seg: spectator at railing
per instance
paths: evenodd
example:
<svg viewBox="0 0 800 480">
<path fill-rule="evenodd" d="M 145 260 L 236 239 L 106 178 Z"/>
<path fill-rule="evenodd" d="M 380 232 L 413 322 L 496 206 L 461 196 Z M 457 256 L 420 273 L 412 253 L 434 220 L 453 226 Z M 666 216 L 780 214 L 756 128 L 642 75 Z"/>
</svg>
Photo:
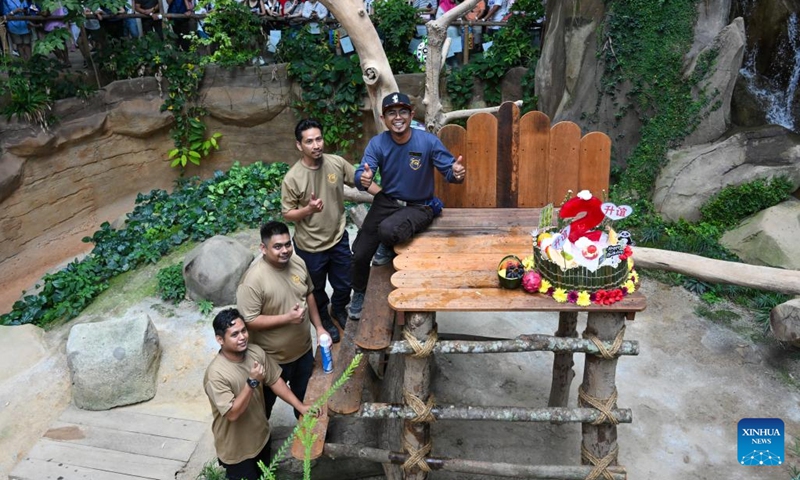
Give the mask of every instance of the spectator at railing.
<svg viewBox="0 0 800 480">
<path fill-rule="evenodd" d="M 269 16 L 278 18 L 283 16 L 283 4 L 278 0 L 266 0 L 265 5 L 266 11 Z"/>
<path fill-rule="evenodd" d="M 252 13 L 258 16 L 262 16 L 266 15 L 266 7 L 263 0 L 243 0 L 243 3 L 245 3 Z"/>
<path fill-rule="evenodd" d="M 163 34 L 162 17 L 160 11 L 160 4 L 159 0 L 134 0 L 134 9 L 136 13 L 147 15 L 149 18 L 142 18 L 142 33 L 145 35 L 150 32 L 155 32 L 159 37 L 163 39 Z"/>
<path fill-rule="evenodd" d="M 456 6 L 455 0 L 440 0 L 437 10 L 435 18 L 438 19 L 442 17 L 446 13 Z M 447 36 L 453 39 L 460 38 L 460 33 L 458 28 L 450 24 L 447 29 Z M 452 56 L 447 59 L 447 63 L 451 66 L 455 66 L 456 61 L 455 56 Z"/>
<path fill-rule="evenodd" d="M 317 0 L 309 0 L 304 3 L 303 7 L 302 16 L 307 19 L 314 20 L 327 18 L 328 14 L 328 10 L 322 3 Z"/>
<path fill-rule="evenodd" d="M 54 54 L 61 64 L 66 67 L 70 67 L 68 47 L 66 41 L 63 47 L 54 50 Z M 56 19 L 52 20 L 45 21 L 43 28 L 46 34 L 58 29 L 67 28 L 67 25 L 63 19 Z M 43 16 L 60 16 L 62 17 L 67 15 L 67 9 L 60 4 L 58 6 L 53 12 L 45 11 L 41 12 Z"/>
<path fill-rule="evenodd" d="M 511 0 L 488 0 L 488 6 L 483 15 L 478 19 L 482 21 L 499 22 L 503 21 L 510 11 L 510 7 L 514 2 Z M 487 33 L 490 36 L 497 32 L 501 28 L 498 26 L 489 26 Z"/>
<path fill-rule="evenodd" d="M 78 42 L 79 48 L 84 58 L 84 63 L 86 66 L 90 59 L 91 52 L 99 48 L 105 40 L 103 34 L 99 20 L 95 16 L 96 12 L 84 7 L 84 16 L 87 17 Z"/>
<path fill-rule="evenodd" d="M 173 31 L 177 37 L 177 46 L 183 51 L 188 51 L 190 47 L 190 41 L 185 37 L 189 35 L 196 29 L 195 20 L 192 18 L 176 18 L 171 20 Z M 175 14 L 194 14 L 195 4 L 193 0 L 167 0 L 168 6 L 168 13 Z"/>
<path fill-rule="evenodd" d="M 469 44 L 464 48 L 477 49 L 479 52 L 481 48 L 483 26 L 473 25 L 469 27 L 471 34 Z M 471 11 L 466 13 L 464 17 L 468 22 L 476 22 L 482 15 L 486 8 L 485 2 L 481 0 L 476 5 Z"/>
<path fill-rule="evenodd" d="M 438 4 L 438 0 L 414 0 L 413 5 L 418 11 L 420 18 L 426 22 L 434 18 L 437 10 Z"/>
<path fill-rule="evenodd" d="M 115 39 L 123 39 L 125 31 L 124 24 L 124 19 L 115 17 L 114 12 L 103 6 L 97 14 L 97 17 L 100 22 L 100 26 L 106 36 Z M 115 13 L 124 15 L 125 11 L 124 7 L 120 7 Z"/>
<path fill-rule="evenodd" d="M 21 58 L 26 61 L 30 59 L 32 48 L 32 33 L 26 20 L 11 20 L 7 22 L 7 28 L 11 38 L 12 48 L 16 49 Z M 27 0 L 3 0 L 3 9 L 6 15 L 22 16 L 29 14 L 28 9 L 30 5 Z"/>
<path fill-rule="evenodd" d="M 298 19 L 302 18 L 302 14 L 305 2 L 302 0 L 288 0 L 284 5 L 284 17 L 291 19 Z"/>
</svg>

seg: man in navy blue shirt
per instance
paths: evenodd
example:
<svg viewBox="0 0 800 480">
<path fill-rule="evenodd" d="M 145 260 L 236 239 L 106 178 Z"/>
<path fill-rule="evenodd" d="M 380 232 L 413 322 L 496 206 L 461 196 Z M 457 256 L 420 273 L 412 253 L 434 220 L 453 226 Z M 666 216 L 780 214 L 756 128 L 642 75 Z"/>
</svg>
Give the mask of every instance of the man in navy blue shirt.
<svg viewBox="0 0 800 480">
<path fill-rule="evenodd" d="M 372 138 L 366 149 L 361 163 L 355 172 L 355 183 L 360 190 L 367 190 L 373 183 L 374 172 L 379 171 L 381 176 L 381 190 L 376 195 L 353 245 L 352 283 L 353 293 L 349 309 L 349 317 L 354 320 L 360 319 L 370 268 L 370 262 L 380 243 L 388 247 L 408 241 L 416 234 L 426 229 L 441 211 L 443 204 L 434 195 L 434 169 L 439 171 L 449 183 L 463 183 L 466 171 L 460 156 L 457 161 L 436 136 L 428 132 L 410 128 L 414 114 L 414 109 L 407 95 L 397 92 L 388 95 L 382 101 L 382 119 L 388 130 Z"/>
</svg>

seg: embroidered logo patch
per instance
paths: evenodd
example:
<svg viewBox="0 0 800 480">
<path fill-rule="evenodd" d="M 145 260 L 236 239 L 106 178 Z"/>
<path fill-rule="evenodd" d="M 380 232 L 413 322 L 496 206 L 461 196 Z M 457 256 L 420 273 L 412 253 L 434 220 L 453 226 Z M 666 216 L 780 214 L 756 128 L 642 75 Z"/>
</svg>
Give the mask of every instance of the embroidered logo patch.
<svg viewBox="0 0 800 480">
<path fill-rule="evenodd" d="M 296 275 L 292 275 L 292 279 L 293 283 L 297 284 L 298 286 L 301 282 L 301 280 L 299 276 L 295 274 Z"/>
<path fill-rule="evenodd" d="M 329 173 L 327 176 L 327 181 L 331 184 L 335 184 L 337 180 L 337 175 L 334 173 Z"/>
<path fill-rule="evenodd" d="M 421 153 L 414 152 L 410 152 L 409 166 L 414 170 L 417 170 L 422 166 Z"/>
</svg>

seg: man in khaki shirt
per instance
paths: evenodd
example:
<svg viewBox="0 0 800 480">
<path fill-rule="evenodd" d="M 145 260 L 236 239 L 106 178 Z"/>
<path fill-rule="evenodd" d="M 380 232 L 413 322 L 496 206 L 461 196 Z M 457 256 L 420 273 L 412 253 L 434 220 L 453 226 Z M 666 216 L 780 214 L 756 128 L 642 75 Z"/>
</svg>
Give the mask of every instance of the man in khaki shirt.
<svg viewBox="0 0 800 480">
<path fill-rule="evenodd" d="M 302 259 L 294 255 L 292 243 L 287 225 L 272 220 L 261 227 L 261 251 L 263 256 L 254 263 L 246 273 L 237 290 L 237 306 L 247 326 L 253 343 L 259 346 L 280 365 L 282 377 L 296 397 L 303 401 L 314 363 L 310 327 L 314 325 L 317 336 L 326 333 L 321 323 L 313 294 L 314 285 Z M 265 410 L 269 419 L 276 398 L 271 390 L 264 388 Z M 295 416 L 299 418 L 300 412 L 295 408 Z"/>
<path fill-rule="evenodd" d="M 344 185 L 354 186 L 354 167 L 341 156 L 324 154 L 323 126 L 315 119 L 304 119 L 297 124 L 295 129 L 296 147 L 303 154 L 286 175 L 282 183 L 281 196 L 282 212 L 285 219 L 295 223 L 294 245 L 297 253 L 305 262 L 314 285 L 314 295 L 322 324 L 329 333 L 334 343 L 339 341 L 339 331 L 331 322 L 332 315 L 344 329 L 348 316 L 346 308 L 350 300 L 351 284 L 351 255 L 348 234 L 345 228 Z M 331 283 L 333 294 L 330 299 L 325 291 L 326 281 Z M 370 193 L 374 194 L 381 189 L 375 184 Z M 327 311 L 330 302 L 331 313 Z"/>
<path fill-rule="evenodd" d="M 271 444 L 269 423 L 264 411 L 264 396 L 259 384 L 262 384 L 303 414 L 307 413 L 309 408 L 294 395 L 280 376 L 281 371 L 277 363 L 266 355 L 260 347 L 250 344 L 248 332 L 237 309 L 227 309 L 218 313 L 213 322 L 216 339 L 221 348 L 206 370 L 203 382 L 205 391 L 210 401 L 213 416 L 212 429 L 216 450 L 220 465 L 225 467 L 228 480 L 255 479 L 262 477 L 256 462 L 270 463 Z"/>
</svg>

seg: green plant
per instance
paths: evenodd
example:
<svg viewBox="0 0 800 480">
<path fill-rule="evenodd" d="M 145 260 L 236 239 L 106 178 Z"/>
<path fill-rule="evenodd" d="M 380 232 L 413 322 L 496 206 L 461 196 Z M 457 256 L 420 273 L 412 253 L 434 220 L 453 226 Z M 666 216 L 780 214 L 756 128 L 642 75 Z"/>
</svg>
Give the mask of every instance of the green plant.
<svg viewBox="0 0 800 480">
<path fill-rule="evenodd" d="M 452 70 L 447 81 L 447 90 L 454 107 L 458 109 L 466 108 L 472 99 L 472 87 L 476 78 L 480 78 L 484 88 L 484 98 L 488 103 L 499 104 L 501 100 L 500 88 L 503 77 L 510 68 L 518 66 L 528 67 L 528 71 L 523 78 L 523 90 L 525 98 L 528 102 L 534 101 L 533 89 L 536 62 L 538 61 L 539 51 L 533 44 L 533 31 L 538 19 L 544 14 L 544 7 L 539 0 L 518 0 L 513 7 L 516 13 L 509 18 L 506 26 L 500 29 L 492 38 L 492 47 L 482 55 L 476 55 L 470 63 L 460 68 Z M 534 103 L 528 107 L 534 108 Z"/>
<path fill-rule="evenodd" d="M 701 216 L 702 220 L 723 229 L 734 227 L 747 217 L 767 208 L 771 207 L 787 199 L 795 189 L 787 177 L 777 177 L 769 180 L 759 179 L 740 185 L 726 187 L 706 202 L 701 208 Z"/>
<path fill-rule="evenodd" d="M 220 466 L 218 464 L 216 460 L 211 460 L 203 465 L 203 468 L 195 480 L 226 480 L 227 478 L 225 470 Z"/>
<path fill-rule="evenodd" d="M 387 0 L 374 3 L 374 14 L 372 18 L 378 33 L 383 42 L 383 47 L 392 70 L 393 74 L 421 72 L 420 62 L 409 52 L 409 45 L 416 33 L 416 27 L 419 20 L 416 8 L 410 3 L 403 0 Z"/>
<path fill-rule="evenodd" d="M 175 122 L 170 132 L 175 148 L 167 152 L 172 167 L 179 167 L 183 169 L 190 163 L 199 165 L 201 160 L 219 148 L 219 140 L 222 135 L 218 132 L 206 137 L 206 124 L 201 119 L 207 114 L 206 110 L 197 103 L 197 96 L 208 59 L 199 55 L 195 50 L 184 52 L 175 47 L 175 40 L 168 34 L 166 40 L 162 40 L 155 35 L 146 35 L 138 39 L 112 40 L 107 48 L 98 52 L 98 62 L 104 72 L 113 78 L 130 78 L 151 75 L 164 77 L 168 90 L 160 110 L 172 113 Z"/>
<path fill-rule="evenodd" d="M 305 449 L 303 468 L 305 480 L 310 480 L 311 462 L 310 456 L 312 447 L 318 436 L 312 433 L 318 419 L 315 414 L 304 415 L 287 439 L 279 448 L 268 466 L 264 465 L 262 461 L 258 463 L 262 471 L 262 479 L 271 480 L 276 480 L 275 473 L 279 463 L 286 455 L 295 437 L 299 437 Z M 351 378 L 363 359 L 363 353 L 358 353 L 352 360 L 344 372 L 321 397 L 317 399 L 311 407 L 310 412 L 319 412 L 323 405 L 327 403 L 331 396 Z"/>
<path fill-rule="evenodd" d="M 203 316 L 209 316 L 212 312 L 214 308 L 213 302 L 209 300 L 201 300 L 197 303 L 198 309 Z"/>
<path fill-rule="evenodd" d="M 302 86 L 301 99 L 293 103 L 293 107 L 298 117 L 309 117 L 318 119 L 324 127 L 324 139 L 326 144 L 340 154 L 356 154 L 352 151 L 356 138 L 361 138 L 362 114 L 359 109 L 365 90 L 359 59 L 356 55 L 344 56 L 335 56 L 335 51 L 327 41 L 325 35 L 313 35 L 309 31 L 307 26 L 294 34 L 284 36 L 278 46 L 277 57 L 279 61 L 288 61 L 287 71 L 290 77 Z"/>
<path fill-rule="evenodd" d="M 193 48 L 204 47 L 210 47 L 212 51 L 210 55 L 206 55 L 202 60 L 203 64 L 214 63 L 224 67 L 232 67 L 245 65 L 261 53 L 261 46 L 265 44 L 266 38 L 262 29 L 260 19 L 251 13 L 248 7 L 243 3 L 232 0 L 222 0 L 215 3 L 215 8 L 207 15 L 203 28 L 210 38 L 204 39 L 194 35 L 192 39 Z"/>
<path fill-rule="evenodd" d="M 280 187 L 282 179 L 288 169 L 286 164 L 265 165 L 257 162 L 244 168 L 237 163 L 227 173 L 215 172 L 214 177 L 201 182 L 196 178 L 180 180 L 171 194 L 161 189 L 137 196 L 135 209 L 127 216 L 126 227 L 115 231 L 107 221 L 91 236 L 83 239 L 96 245 L 84 260 L 73 262 L 63 270 L 43 277 L 42 290 L 38 295 L 27 295 L 13 305 L 12 311 L 0 316 L 0 324 L 6 325 L 35 324 L 44 327 L 60 320 L 74 318 L 98 295 L 108 288 L 108 280 L 120 273 L 131 270 L 144 263 L 154 263 L 188 239 L 201 241 L 214 235 L 228 233 L 242 226 L 254 227 L 280 213 Z M 224 191 L 224 198 L 218 197 L 220 191 Z"/>
<path fill-rule="evenodd" d="M 157 274 L 157 288 L 161 298 L 166 301 L 171 301 L 174 305 L 179 303 L 186 297 L 186 287 L 183 276 L 182 268 L 182 264 L 177 264 L 160 269 Z"/>
</svg>

